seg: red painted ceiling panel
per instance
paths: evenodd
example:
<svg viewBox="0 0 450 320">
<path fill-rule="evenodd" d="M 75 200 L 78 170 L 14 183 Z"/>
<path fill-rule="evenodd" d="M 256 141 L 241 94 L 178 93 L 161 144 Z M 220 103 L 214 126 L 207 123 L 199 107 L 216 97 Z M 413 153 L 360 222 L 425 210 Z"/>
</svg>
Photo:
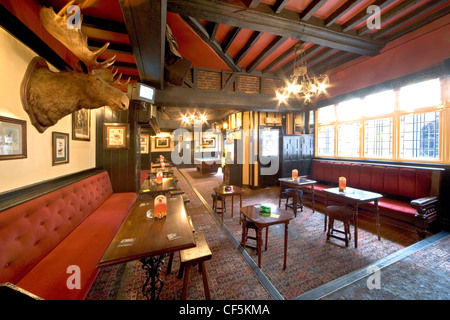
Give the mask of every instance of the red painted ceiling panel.
<svg viewBox="0 0 450 320">
<path fill-rule="evenodd" d="M 271 54 L 255 69 L 259 70 L 263 69 L 280 55 L 292 47 L 297 43 L 298 43 L 298 40 L 289 38 L 285 41 Z"/>
<path fill-rule="evenodd" d="M 177 40 L 178 44 L 178 50 L 182 56 L 192 61 L 192 66 L 200 66 L 204 68 L 222 70 L 230 70 L 226 64 L 220 59 L 210 46 L 203 41 L 190 27 L 178 14 L 167 12 L 167 22 L 170 26 L 174 36 Z"/>
<path fill-rule="evenodd" d="M 267 46 L 276 36 L 272 34 L 266 33 L 264 33 L 261 37 L 254 45 L 247 54 L 240 62 L 239 64 L 242 68 L 246 68 Z"/>
</svg>

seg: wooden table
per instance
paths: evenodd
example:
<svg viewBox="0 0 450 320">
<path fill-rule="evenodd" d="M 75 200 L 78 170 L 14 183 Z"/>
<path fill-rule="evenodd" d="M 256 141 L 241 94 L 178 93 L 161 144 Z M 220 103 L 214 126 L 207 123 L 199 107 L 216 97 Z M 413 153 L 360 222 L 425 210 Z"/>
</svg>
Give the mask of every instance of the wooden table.
<svg viewBox="0 0 450 320">
<path fill-rule="evenodd" d="M 233 185 L 231 191 L 225 191 L 225 186 L 214 187 L 213 190 L 214 191 L 216 195 L 216 199 L 218 199 L 217 195 L 221 195 L 222 209 L 221 213 L 222 215 L 222 220 L 223 222 L 224 207 L 225 199 L 227 196 L 231 196 L 232 202 L 232 206 L 231 217 L 233 217 L 234 209 L 234 195 L 239 195 L 240 199 L 240 207 L 242 207 L 242 195 L 244 192 L 240 187 L 236 186 Z M 217 203 L 216 205 L 216 214 L 217 212 Z"/>
<path fill-rule="evenodd" d="M 285 224 L 284 258 L 283 269 L 284 271 L 286 268 L 287 248 L 288 238 L 288 225 L 290 221 L 294 218 L 294 215 L 285 211 L 281 211 L 277 206 L 267 205 L 271 207 L 271 216 L 265 216 L 261 215 L 259 211 L 261 204 L 247 206 L 241 208 L 240 213 L 244 216 L 243 223 L 242 240 L 242 244 L 245 250 L 246 234 L 246 229 L 247 219 L 255 224 L 257 228 L 257 239 L 258 247 L 257 245 L 258 259 L 258 267 L 261 268 L 261 254 L 262 232 L 263 228 L 267 228 L 271 225 L 281 224 Z"/>
<path fill-rule="evenodd" d="M 161 219 L 152 218 L 148 216 L 148 211 L 153 212 L 154 204 L 153 200 L 145 201 L 136 201 L 135 203 L 103 255 L 97 267 L 102 267 L 139 260 L 143 263 L 142 268 L 146 270 L 147 276 L 146 280 L 142 288 L 142 293 L 148 298 L 154 299 L 158 298 L 164 284 L 159 276 L 160 268 L 160 264 L 164 262 L 163 258 L 169 253 L 193 247 L 195 247 L 195 243 L 192 229 L 189 223 L 182 196 L 175 196 L 168 199 L 167 204 L 167 216 Z M 168 235 L 176 234 L 176 239 L 170 240 Z M 156 294 L 158 280 L 159 288 Z"/>
<path fill-rule="evenodd" d="M 358 208 L 360 204 L 371 202 L 373 201 L 375 205 L 376 217 L 376 224 L 378 240 L 381 240 L 380 233 L 379 213 L 378 202 L 379 198 L 383 197 L 381 194 L 372 192 L 349 187 L 346 188 L 344 192 L 340 192 L 338 187 L 333 188 L 323 189 L 326 195 L 326 207 L 328 204 L 328 198 L 336 200 L 345 204 L 349 204 L 353 206 L 355 210 L 355 215 L 354 238 L 355 248 L 357 247 L 358 235 Z M 326 231 L 327 220 L 327 216 L 325 213 L 325 222 L 324 231 Z"/>
<path fill-rule="evenodd" d="M 174 178 L 163 178 L 162 182 L 161 184 L 157 184 L 155 178 L 149 178 L 151 179 L 146 179 L 143 183 L 139 191 L 139 194 L 150 194 L 155 195 L 160 194 L 164 194 L 168 193 L 177 189 L 177 186 L 175 181 Z"/>
<path fill-rule="evenodd" d="M 296 179 L 288 178 L 279 178 L 280 186 L 280 199 L 283 189 L 284 185 L 295 189 L 295 195 L 293 198 L 293 204 L 294 214 L 296 217 L 297 213 L 298 193 L 298 189 L 302 186 L 311 186 L 312 198 L 312 206 L 313 214 L 315 211 L 314 188 L 314 184 L 318 183 L 314 180 L 311 180 L 303 177 L 300 177 Z"/>
<path fill-rule="evenodd" d="M 161 163 L 159 162 L 157 163 L 153 163 L 152 168 L 155 169 L 160 169 L 161 167 Z M 170 168 L 174 166 L 173 164 L 168 162 L 164 162 L 165 164 L 165 168 Z"/>
<path fill-rule="evenodd" d="M 168 177 L 172 175 L 173 175 L 173 169 L 169 167 L 169 168 L 167 167 L 163 169 L 159 168 L 152 168 L 149 172 L 150 176 L 152 176 L 156 177 L 156 175 L 158 172 L 162 172 L 164 177 Z"/>
</svg>

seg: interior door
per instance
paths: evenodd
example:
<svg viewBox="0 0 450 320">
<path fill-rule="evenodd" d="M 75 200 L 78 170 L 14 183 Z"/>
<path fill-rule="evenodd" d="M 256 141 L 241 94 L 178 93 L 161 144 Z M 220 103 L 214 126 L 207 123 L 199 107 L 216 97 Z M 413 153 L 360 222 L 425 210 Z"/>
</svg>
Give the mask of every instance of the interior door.
<svg viewBox="0 0 450 320">
<path fill-rule="evenodd" d="M 280 141 L 282 132 L 281 127 L 265 127 L 261 126 L 259 132 L 259 179 L 260 183 L 258 184 L 262 187 L 272 186 L 277 184 L 280 177 L 280 149 L 281 145 Z"/>
</svg>

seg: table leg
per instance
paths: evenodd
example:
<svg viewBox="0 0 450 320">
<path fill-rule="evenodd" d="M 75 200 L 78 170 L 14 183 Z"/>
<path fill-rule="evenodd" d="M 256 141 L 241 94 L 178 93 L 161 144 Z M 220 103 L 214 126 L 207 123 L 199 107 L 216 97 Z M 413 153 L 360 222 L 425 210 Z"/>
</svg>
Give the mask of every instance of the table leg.
<svg viewBox="0 0 450 320">
<path fill-rule="evenodd" d="M 244 215 L 243 219 L 244 217 L 243 221 L 242 236 L 241 242 L 244 250 L 245 250 L 246 238 L 246 233 L 247 229 L 246 224 L 246 219 Z"/>
<path fill-rule="evenodd" d="M 232 201 L 232 208 L 231 217 L 233 217 L 234 209 L 234 197 L 235 196 L 231 195 Z"/>
<path fill-rule="evenodd" d="M 381 240 L 380 233 L 380 229 L 379 212 L 378 203 L 378 199 L 375 200 L 376 216 L 376 224 L 377 230 L 378 240 Z"/>
<path fill-rule="evenodd" d="M 312 184 L 312 210 L 314 214 L 315 211 L 315 206 L 314 191 L 314 184 Z"/>
<path fill-rule="evenodd" d="M 355 208 L 355 217 L 354 236 L 355 248 L 357 248 L 358 234 L 358 205 L 356 205 Z"/>
<path fill-rule="evenodd" d="M 265 246 L 265 251 L 267 251 L 268 239 L 268 232 L 269 226 L 266 227 L 266 231 Z"/>
<path fill-rule="evenodd" d="M 262 254 L 261 250 L 262 234 L 262 230 L 259 228 L 257 228 L 257 245 L 258 263 L 258 267 L 261 268 L 261 254 Z"/>
<path fill-rule="evenodd" d="M 159 275 L 161 270 L 160 265 L 164 263 L 163 258 L 167 255 L 161 255 L 159 256 L 155 256 L 147 258 L 141 259 L 142 267 L 146 272 L 146 280 L 142 288 L 142 292 L 147 298 L 152 300 L 159 299 L 160 294 L 164 285 L 164 283 Z M 157 282 L 159 282 L 159 290 L 157 287 Z"/>
<path fill-rule="evenodd" d="M 297 215 L 297 210 L 298 194 L 298 187 L 295 187 L 295 194 L 293 198 L 293 206 L 295 218 Z"/>
<path fill-rule="evenodd" d="M 287 254 L 288 232 L 288 223 L 286 223 L 285 226 L 285 238 L 284 255 L 284 259 L 283 270 L 287 269 L 286 268 Z"/>
<path fill-rule="evenodd" d="M 325 209 L 324 215 L 324 233 L 327 229 L 327 219 L 328 219 L 326 211 Z M 326 193 L 326 197 L 325 208 L 326 210 L 326 208 L 328 205 L 328 196 Z"/>
</svg>

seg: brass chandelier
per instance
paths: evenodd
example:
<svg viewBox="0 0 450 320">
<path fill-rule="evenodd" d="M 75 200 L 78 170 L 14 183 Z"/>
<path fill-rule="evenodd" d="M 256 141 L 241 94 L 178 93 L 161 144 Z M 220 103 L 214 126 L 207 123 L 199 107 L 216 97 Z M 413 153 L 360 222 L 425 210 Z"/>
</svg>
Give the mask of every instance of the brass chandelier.
<svg viewBox="0 0 450 320">
<path fill-rule="evenodd" d="M 294 68 L 293 72 L 285 86 L 276 90 L 276 96 L 280 103 L 286 103 L 290 99 L 298 99 L 303 98 L 305 102 L 310 101 L 313 96 L 319 96 L 325 92 L 329 84 L 329 79 L 326 74 L 322 74 L 316 77 L 310 77 L 307 73 L 307 68 L 305 56 L 305 52 L 303 44 L 297 44 L 295 48 Z"/>
</svg>

